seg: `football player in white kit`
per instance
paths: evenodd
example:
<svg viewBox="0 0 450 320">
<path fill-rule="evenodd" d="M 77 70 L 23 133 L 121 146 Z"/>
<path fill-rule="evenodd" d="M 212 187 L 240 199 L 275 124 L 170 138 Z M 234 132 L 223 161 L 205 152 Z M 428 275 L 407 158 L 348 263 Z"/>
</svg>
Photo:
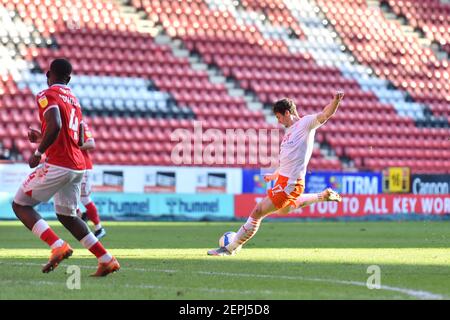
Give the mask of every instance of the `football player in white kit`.
<svg viewBox="0 0 450 320">
<path fill-rule="evenodd" d="M 273 106 L 273 111 L 279 123 L 287 128 L 280 147 L 279 168 L 271 175 L 265 177 L 265 181 L 276 180 L 275 186 L 269 190 L 266 197 L 256 205 L 246 223 L 240 227 L 233 241 L 226 246 L 207 251 L 208 255 L 218 256 L 231 255 L 235 253 L 256 234 L 263 218 L 272 213 L 288 213 L 292 207 L 304 206 L 321 201 L 341 201 L 340 196 L 330 189 L 324 190 L 321 194 L 313 195 L 302 195 L 305 185 L 305 178 L 307 166 L 312 154 L 316 129 L 322 125 L 335 114 L 344 95 L 343 91 L 337 91 L 332 100 L 320 113 L 299 117 L 295 103 L 289 99 L 283 99 L 276 102 Z"/>
</svg>

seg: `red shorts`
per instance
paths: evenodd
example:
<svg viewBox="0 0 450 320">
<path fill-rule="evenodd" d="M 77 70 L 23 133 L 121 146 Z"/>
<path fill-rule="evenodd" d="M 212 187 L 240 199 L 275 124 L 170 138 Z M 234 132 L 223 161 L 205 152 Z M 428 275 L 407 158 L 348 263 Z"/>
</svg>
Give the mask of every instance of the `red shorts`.
<svg viewBox="0 0 450 320">
<path fill-rule="evenodd" d="M 303 193 L 304 189 L 304 181 L 300 179 L 294 184 L 288 184 L 288 178 L 284 176 L 279 176 L 274 187 L 267 192 L 268 197 L 269 197 L 276 208 L 281 209 L 291 205 L 291 206 L 295 207 L 295 200 Z"/>
</svg>

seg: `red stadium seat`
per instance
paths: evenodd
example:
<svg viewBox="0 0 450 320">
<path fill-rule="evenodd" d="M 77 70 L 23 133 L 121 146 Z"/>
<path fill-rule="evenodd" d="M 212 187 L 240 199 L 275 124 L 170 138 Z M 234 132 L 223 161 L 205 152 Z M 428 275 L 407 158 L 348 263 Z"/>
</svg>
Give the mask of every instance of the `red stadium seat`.
<svg viewBox="0 0 450 320">
<path fill-rule="evenodd" d="M 285 96 L 292 97 L 297 103 L 302 114 L 317 112 L 329 102 L 330 94 L 337 86 L 347 91 L 344 104 L 334 119 L 322 127 L 316 134 L 316 141 L 331 146 L 337 156 L 352 159 L 357 169 L 381 169 L 388 164 L 408 163 L 409 158 L 426 162 L 410 162 L 413 168 L 448 172 L 448 168 L 437 165 L 433 159 L 438 159 L 441 163 L 448 159 L 446 138 L 449 130 L 417 127 L 412 118 L 400 117 L 392 106 L 381 102 L 373 92 L 363 90 L 357 81 L 344 77 L 337 68 L 318 65 L 309 53 L 291 53 L 282 41 L 270 39 L 251 23 L 240 24 L 228 10 L 216 10 L 208 3 L 201 1 L 132 0 L 132 4 L 148 14 L 147 18 L 162 25 L 167 34 L 182 41 L 183 45 L 191 51 L 199 54 L 202 61 L 216 66 L 223 75 L 235 79 L 238 86 L 253 93 L 257 100 L 269 106 L 276 100 Z M 38 47 L 30 49 L 25 55 L 37 63 L 39 68 L 45 71 L 50 60 L 59 56 L 66 56 L 72 61 L 76 75 L 115 76 L 134 76 L 151 80 L 153 86 L 173 97 L 175 107 L 186 106 L 206 128 L 228 129 L 271 128 L 261 112 L 249 109 L 244 98 L 231 96 L 225 86 L 211 81 L 207 72 L 193 69 L 187 58 L 175 56 L 169 46 L 157 43 L 151 35 L 137 32 L 133 22 L 125 23 L 126 18 L 115 2 L 86 0 L 80 4 L 86 13 L 77 30 L 70 29 L 64 19 L 65 12 L 72 4 L 67 0 L 60 1 L 57 6 L 41 6 L 29 1 L 18 0 L 6 3 L 10 9 L 56 44 L 51 48 Z M 363 1 L 334 1 L 318 0 L 317 4 L 345 44 L 358 61 L 409 94 L 413 100 L 426 104 L 434 114 L 450 119 L 448 104 L 448 59 L 438 60 L 432 51 L 421 46 L 417 39 L 409 39 L 397 26 Z M 113 164 L 170 164 L 170 134 L 177 128 L 192 129 L 193 121 L 180 118 L 176 111 L 156 111 L 151 114 L 116 117 L 97 115 L 87 119 L 99 144 L 94 161 Z M 29 88 L 19 89 L 12 76 L 8 75 L 0 79 L 0 141 L 9 148 L 16 147 L 23 156 L 27 153 L 26 126 L 38 124 L 34 98 Z M 441 33 L 439 27 L 448 28 L 449 21 L 432 18 L 447 13 L 449 6 L 434 0 L 425 3 L 410 0 L 403 2 L 388 0 L 396 14 L 404 14 L 410 24 L 423 30 L 426 37 L 442 43 L 450 43 L 449 32 Z M 266 24 L 289 29 L 297 39 L 306 39 L 300 24 L 284 2 L 272 0 L 242 0 L 239 9 L 264 15 Z M 342 165 L 337 161 L 323 158 L 318 150 L 314 148 L 313 167 L 319 169 L 341 169 Z M 154 119 L 155 114 L 166 119 Z M 51 14 L 52 20 L 42 17 Z M 373 52 L 381 53 L 374 58 Z"/>
</svg>

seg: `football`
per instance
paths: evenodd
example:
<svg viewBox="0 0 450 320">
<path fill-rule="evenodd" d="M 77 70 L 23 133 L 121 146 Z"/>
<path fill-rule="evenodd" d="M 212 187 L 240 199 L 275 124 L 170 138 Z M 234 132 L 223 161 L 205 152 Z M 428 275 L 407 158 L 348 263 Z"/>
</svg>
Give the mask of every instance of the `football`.
<svg viewBox="0 0 450 320">
<path fill-rule="evenodd" d="M 236 233 L 231 231 L 227 231 L 229 232 L 226 232 L 220 237 L 219 242 L 219 246 L 222 247 L 226 246 L 233 241 L 233 240 L 236 235 Z"/>
</svg>

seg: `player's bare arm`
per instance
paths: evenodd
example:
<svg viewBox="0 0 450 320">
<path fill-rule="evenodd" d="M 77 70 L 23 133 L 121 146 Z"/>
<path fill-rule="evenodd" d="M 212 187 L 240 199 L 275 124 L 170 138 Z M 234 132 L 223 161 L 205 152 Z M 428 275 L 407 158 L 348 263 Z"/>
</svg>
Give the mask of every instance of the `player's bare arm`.
<svg viewBox="0 0 450 320">
<path fill-rule="evenodd" d="M 265 174 L 264 176 L 264 180 L 267 182 L 269 182 L 277 179 L 279 175 L 279 168 L 276 168 L 278 169 L 274 172 L 270 174 Z"/>
<path fill-rule="evenodd" d="M 56 140 L 60 132 L 62 125 L 62 123 L 59 108 L 54 108 L 47 110 L 44 116 L 47 125 L 41 141 L 35 153 L 30 156 L 29 160 L 29 164 L 30 168 L 34 168 L 39 165 L 42 155 Z"/>
<path fill-rule="evenodd" d="M 95 141 L 92 137 L 91 139 L 89 139 L 81 146 L 80 147 L 81 150 L 91 150 L 95 149 Z"/>
<path fill-rule="evenodd" d="M 85 129 L 83 121 L 81 121 L 79 127 L 79 137 L 78 146 L 79 146 L 81 150 L 81 148 L 85 143 Z"/>
<path fill-rule="evenodd" d="M 333 99 L 330 104 L 329 104 L 324 108 L 322 112 L 318 114 L 317 118 L 320 123 L 323 123 L 333 116 L 336 112 L 344 96 L 344 92 L 342 91 L 337 91 L 335 94 Z"/>
<path fill-rule="evenodd" d="M 42 140 L 42 134 L 40 130 L 29 127 L 28 132 L 28 138 L 31 143 L 40 143 Z"/>
</svg>

